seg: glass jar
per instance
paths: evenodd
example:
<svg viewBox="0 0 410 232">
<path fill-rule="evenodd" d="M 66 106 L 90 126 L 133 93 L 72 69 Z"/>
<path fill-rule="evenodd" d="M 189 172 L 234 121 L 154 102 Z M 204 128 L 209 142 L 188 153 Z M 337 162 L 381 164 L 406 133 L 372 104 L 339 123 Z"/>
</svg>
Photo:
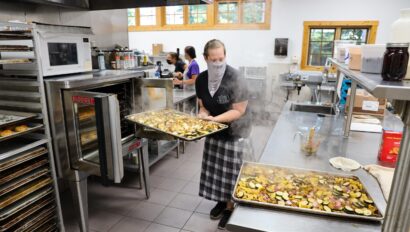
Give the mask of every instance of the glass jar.
<svg viewBox="0 0 410 232">
<path fill-rule="evenodd" d="M 388 43 L 386 47 L 387 47 L 386 51 L 384 55 L 383 65 L 382 72 L 382 76 L 383 80 L 390 81 L 401 81 L 405 77 L 407 69 L 409 58 L 409 54 L 408 50 L 409 46 L 409 43 Z"/>
</svg>

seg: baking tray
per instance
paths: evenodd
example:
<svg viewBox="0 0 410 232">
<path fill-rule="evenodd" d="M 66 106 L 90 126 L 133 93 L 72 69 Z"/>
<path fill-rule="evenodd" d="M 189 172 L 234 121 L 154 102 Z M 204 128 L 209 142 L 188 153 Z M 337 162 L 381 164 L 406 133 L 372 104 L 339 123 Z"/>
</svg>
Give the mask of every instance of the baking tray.
<svg viewBox="0 0 410 232">
<path fill-rule="evenodd" d="M 0 52 L 18 52 L 22 51 L 27 52 L 25 51 L 30 51 L 33 49 L 28 46 L 24 45 L 0 45 Z"/>
<path fill-rule="evenodd" d="M 31 172 L 6 183 L 5 185 L 0 186 L 0 197 L 17 189 L 44 176 L 48 175 L 49 171 L 49 167 L 45 167 L 38 169 Z"/>
<path fill-rule="evenodd" d="M 30 231 L 30 232 L 34 231 L 38 231 L 37 229 L 49 222 L 55 219 L 55 206 L 54 204 L 42 210 L 38 213 L 32 216 L 21 222 L 21 224 L 18 224 L 12 228 L 14 232 L 21 232 Z M 0 230 L 0 232 L 4 232 L 2 231 Z"/>
<path fill-rule="evenodd" d="M 13 158 L 3 162 L 0 162 L 0 172 L 4 172 L 3 171 L 16 166 L 25 162 L 32 160 L 41 156 L 47 153 L 47 149 L 46 149 L 43 147 L 35 149 L 34 149 L 30 151 L 23 154 L 21 154 L 16 158 L 13 159 Z"/>
<path fill-rule="evenodd" d="M 277 166 L 265 164 L 250 162 L 243 162 L 240 172 L 238 176 L 234 190 L 232 194 L 233 200 L 237 202 L 242 203 L 259 206 L 266 207 L 288 210 L 293 211 L 309 213 L 321 215 L 333 216 L 342 218 L 346 218 L 364 220 L 375 221 L 380 222 L 383 220 L 383 216 L 380 212 L 379 208 L 374 201 L 374 205 L 378 212 L 378 216 L 368 216 L 353 214 L 333 212 L 329 212 L 318 210 L 309 209 L 290 206 L 284 206 L 276 204 L 255 201 L 238 198 L 235 195 L 240 180 L 243 176 L 243 171 L 245 166 L 250 165 L 273 169 L 271 168 L 284 169 L 291 172 L 300 174 L 307 173 L 311 174 L 312 173 L 319 175 L 326 176 L 342 177 L 347 178 L 352 178 L 360 182 L 363 186 L 363 191 L 368 197 L 372 198 L 364 185 L 357 176 L 346 174 L 335 173 L 304 169 L 293 168 Z"/>
<path fill-rule="evenodd" d="M 50 177 L 46 177 L 39 180 L 35 182 L 31 183 L 15 192 L 15 193 L 0 197 L 0 208 L 4 208 L 22 199 L 32 193 L 52 183 L 52 179 Z"/>
<path fill-rule="evenodd" d="M 54 222 L 49 222 L 45 224 L 38 229 L 38 231 L 45 232 L 53 232 L 58 231 L 57 228 L 57 224 Z"/>
<path fill-rule="evenodd" d="M 23 165 L 14 167 L 2 172 L 0 175 L 0 186 L 6 183 L 7 182 L 26 174 L 36 169 L 44 166 L 48 164 L 48 160 L 45 158 L 41 158 L 43 159 L 31 161 Z"/>
<path fill-rule="evenodd" d="M 13 111 L 0 110 L 0 128 L 1 128 L 18 123 L 21 123 L 31 119 L 37 117 L 37 115 L 32 113 L 19 112 Z M 13 117 L 8 121 L 6 122 L 2 120 L 2 117 L 3 115 Z"/>
<path fill-rule="evenodd" d="M 43 128 L 43 124 L 29 123 L 27 123 L 28 129 L 24 131 L 20 132 L 14 132 L 14 133 L 7 136 L 1 137 L 0 138 L 0 142 L 2 142 L 6 140 L 14 138 L 19 136 L 33 132 Z"/>
<path fill-rule="evenodd" d="M 1 222 L 0 225 L 0 230 L 6 230 L 16 225 L 20 222 L 31 216 L 39 211 L 44 208 L 51 205 L 54 201 L 52 195 L 48 197 L 43 199 L 31 205 L 31 207 L 26 209 L 26 210 L 13 217 L 11 217 L 11 219 L 6 222 Z"/>
<path fill-rule="evenodd" d="M 10 206 L 5 208 L 0 209 L 0 221 L 2 221 L 6 220 L 16 214 L 30 206 L 36 202 L 44 198 L 45 198 L 53 193 L 53 188 L 49 187 L 45 187 L 47 188 L 41 189 L 39 190 Z"/>
<path fill-rule="evenodd" d="M 0 59 L 0 65 L 11 64 L 28 64 L 33 62 L 33 60 L 32 59 L 22 58 L 17 58 L 15 59 Z"/>
<path fill-rule="evenodd" d="M 145 116 L 148 114 L 163 111 L 171 111 L 171 112 L 179 115 L 183 115 L 188 117 L 193 118 L 200 120 L 203 120 L 198 118 L 197 118 L 185 113 L 179 111 L 167 109 L 166 110 L 162 110 L 150 111 L 134 114 L 126 116 L 125 118 L 131 122 L 150 129 L 154 131 L 163 133 L 182 140 L 188 141 L 192 141 L 197 140 L 202 138 L 219 132 L 224 130 L 228 128 L 228 126 L 227 125 L 215 122 L 210 122 L 215 124 L 220 125 L 221 129 L 214 131 L 210 133 L 190 138 L 185 137 L 178 135 L 173 134 L 155 127 L 150 126 L 146 124 L 141 123 L 137 121 L 137 118 Z"/>
</svg>

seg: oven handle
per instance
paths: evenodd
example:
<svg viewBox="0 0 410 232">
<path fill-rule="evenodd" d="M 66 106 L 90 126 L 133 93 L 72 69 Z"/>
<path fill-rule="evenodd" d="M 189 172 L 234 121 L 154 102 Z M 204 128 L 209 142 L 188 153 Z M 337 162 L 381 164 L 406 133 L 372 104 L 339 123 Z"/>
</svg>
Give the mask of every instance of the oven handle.
<svg viewBox="0 0 410 232">
<path fill-rule="evenodd" d="M 108 96 L 96 96 L 95 99 L 96 123 L 97 129 L 97 135 L 99 147 L 100 171 L 102 179 L 104 185 L 109 185 L 112 181 L 115 183 L 120 183 L 124 175 L 122 151 L 121 134 L 119 103 L 116 95 L 110 95 Z"/>
</svg>

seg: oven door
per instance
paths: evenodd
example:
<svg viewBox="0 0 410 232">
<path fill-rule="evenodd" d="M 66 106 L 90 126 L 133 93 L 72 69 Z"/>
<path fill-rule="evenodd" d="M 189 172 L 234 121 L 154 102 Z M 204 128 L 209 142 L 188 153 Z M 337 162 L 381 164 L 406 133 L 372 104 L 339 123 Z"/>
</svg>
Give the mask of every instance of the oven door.
<svg viewBox="0 0 410 232">
<path fill-rule="evenodd" d="M 119 183 L 124 175 L 122 151 L 119 103 L 116 94 L 110 94 L 81 91 L 70 91 L 66 90 L 63 94 L 64 100 L 65 118 L 71 168 L 93 175 L 101 176 L 104 184 L 108 184 L 112 182 Z"/>
<path fill-rule="evenodd" d="M 42 57 L 41 62 L 43 72 L 43 76 L 49 76 L 66 74 L 84 72 L 92 70 L 91 53 L 91 45 L 88 37 L 80 35 L 68 35 L 52 34 L 42 33 L 40 36 L 40 52 Z"/>
</svg>

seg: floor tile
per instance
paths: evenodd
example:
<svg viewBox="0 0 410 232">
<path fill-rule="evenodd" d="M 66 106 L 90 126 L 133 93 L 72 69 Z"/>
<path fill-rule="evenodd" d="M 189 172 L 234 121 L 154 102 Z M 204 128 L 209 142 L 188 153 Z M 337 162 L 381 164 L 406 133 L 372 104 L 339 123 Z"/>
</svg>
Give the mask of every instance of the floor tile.
<svg viewBox="0 0 410 232">
<path fill-rule="evenodd" d="M 177 192 L 174 192 L 166 190 L 159 189 L 155 189 L 155 190 L 151 192 L 150 198 L 147 200 L 146 201 L 148 202 L 155 203 L 163 205 L 168 205 L 173 199 L 177 194 Z"/>
<path fill-rule="evenodd" d="M 217 228 L 219 221 L 220 220 L 211 220 L 208 215 L 198 213 L 194 213 L 190 218 L 183 228 L 184 229 L 191 231 L 198 232 L 214 232 Z"/>
<path fill-rule="evenodd" d="M 179 228 L 181 229 L 185 224 L 188 220 L 192 214 L 192 212 L 184 210 L 168 207 L 162 211 L 162 212 L 155 220 L 155 222 L 161 224 L 173 227 Z"/>
<path fill-rule="evenodd" d="M 194 174 L 196 175 L 192 177 L 191 182 L 199 183 L 199 181 L 201 178 L 201 172 L 196 173 L 198 174 Z"/>
<path fill-rule="evenodd" d="M 199 183 L 192 182 L 188 182 L 185 186 L 181 191 L 181 193 L 197 196 L 198 196 L 199 192 Z"/>
<path fill-rule="evenodd" d="M 210 212 L 213 207 L 217 204 L 216 202 L 205 199 L 203 199 L 195 211 L 196 212 L 204 214 L 209 215 Z"/>
<path fill-rule="evenodd" d="M 163 225 L 154 223 L 153 223 L 144 231 L 147 232 L 179 232 L 179 229 Z"/>
<path fill-rule="evenodd" d="M 202 200 L 202 198 L 198 196 L 194 196 L 180 193 L 173 199 L 169 205 L 171 207 L 187 210 L 193 212 L 197 207 Z"/>
<path fill-rule="evenodd" d="M 147 221 L 132 218 L 126 217 L 119 222 L 110 229 L 109 232 L 142 232 L 152 223 Z"/>
<path fill-rule="evenodd" d="M 154 221 L 154 220 L 165 208 L 165 206 L 148 202 L 142 202 L 136 206 L 135 209 L 134 209 L 128 213 L 129 218 L 130 217 L 137 218 L 149 221 Z"/>
<path fill-rule="evenodd" d="M 183 180 L 187 180 L 188 181 L 192 179 L 200 170 L 201 169 L 196 167 L 190 166 L 182 166 L 170 175 L 171 177 Z"/>
<path fill-rule="evenodd" d="M 120 197 L 95 197 L 94 198 L 92 194 L 90 194 L 89 199 L 89 207 L 92 207 L 107 211 L 108 212 L 122 215 L 126 215 L 137 206 L 140 202 L 140 200 L 136 199 L 132 199 Z"/>
<path fill-rule="evenodd" d="M 187 183 L 188 182 L 183 180 L 172 178 L 168 178 L 164 177 L 162 182 L 157 187 L 157 188 L 165 190 L 173 191 L 174 192 L 178 192 L 182 190 L 185 186 Z"/>
<path fill-rule="evenodd" d="M 90 229 L 96 230 L 100 232 L 104 232 L 108 231 L 111 227 L 118 223 L 123 217 L 123 216 L 116 214 L 110 213 L 102 210 L 94 209 L 90 210 L 89 217 L 89 223 Z"/>
</svg>

